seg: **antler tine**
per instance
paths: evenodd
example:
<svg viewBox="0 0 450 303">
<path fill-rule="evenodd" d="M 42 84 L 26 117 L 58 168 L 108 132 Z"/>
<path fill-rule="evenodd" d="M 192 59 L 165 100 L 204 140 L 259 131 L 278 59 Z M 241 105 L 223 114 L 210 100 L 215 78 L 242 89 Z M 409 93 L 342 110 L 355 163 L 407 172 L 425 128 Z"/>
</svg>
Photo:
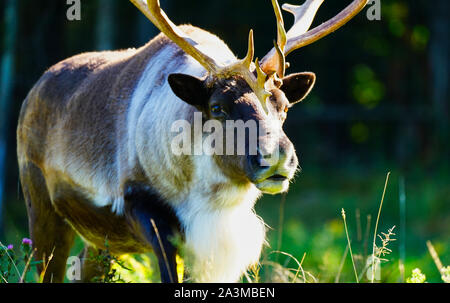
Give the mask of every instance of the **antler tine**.
<svg viewBox="0 0 450 303">
<path fill-rule="evenodd" d="M 220 68 L 214 60 L 205 54 L 201 52 L 190 43 L 187 41 L 193 41 L 187 35 L 177 28 L 175 24 L 174 25 L 161 8 L 159 0 L 148 0 L 146 4 L 144 0 L 130 0 L 154 25 L 172 41 L 178 45 L 184 51 L 191 56 L 202 65 L 205 69 L 213 74 L 217 74 Z"/>
<path fill-rule="evenodd" d="M 313 29 L 302 34 L 298 35 L 294 32 L 289 31 L 288 36 L 293 38 L 288 38 L 288 40 L 285 52 L 286 55 L 295 50 L 315 42 L 316 41 L 335 31 L 341 27 L 349 21 L 356 15 L 365 7 L 369 0 L 355 0 L 337 15 L 331 19 Z"/>
<path fill-rule="evenodd" d="M 291 28 L 288 33 L 288 39 L 305 33 L 307 32 L 311 25 L 317 12 L 324 0 L 307 0 L 303 5 L 299 6 L 289 4 L 285 4 L 281 7 L 286 11 L 294 15 L 294 24 Z"/>
<path fill-rule="evenodd" d="M 285 57 L 285 48 L 287 41 L 295 35 L 304 34 L 309 28 L 320 6 L 324 0 L 307 0 L 304 4 L 299 6 L 287 4 L 282 5 L 283 10 L 290 12 L 294 15 L 295 19 L 294 24 L 287 34 L 285 30 L 283 19 L 279 5 L 277 0 L 272 0 L 272 3 L 277 21 L 277 33 L 278 31 L 277 45 L 262 59 L 262 68 L 267 72 L 275 71 L 281 77 L 283 77 L 285 72 L 285 58 L 282 58 L 281 51 Z"/>
<path fill-rule="evenodd" d="M 294 24 L 287 33 L 287 42 L 283 53 L 286 55 L 295 50 L 315 42 L 316 41 L 337 30 L 350 20 L 362 10 L 368 2 L 370 0 L 355 0 L 337 15 L 331 19 L 311 30 L 308 30 L 320 6 L 324 0 L 307 0 L 303 5 L 297 6 L 286 4 L 283 5 L 283 9 L 293 14 L 295 18 Z M 262 67 L 266 72 L 273 69 L 274 57 L 277 57 L 277 51 L 275 47 L 262 59 Z"/>
<path fill-rule="evenodd" d="M 248 69 L 250 69 L 251 64 L 253 61 L 255 51 L 254 50 L 254 41 L 253 30 L 250 30 L 249 34 L 248 45 L 248 49 L 246 57 L 242 60 L 242 64 Z"/>
<path fill-rule="evenodd" d="M 284 22 L 282 14 L 277 0 L 272 0 L 272 4 L 274 9 L 277 21 L 277 43 L 280 49 L 283 51 L 287 41 L 286 32 L 284 26 Z"/>
<path fill-rule="evenodd" d="M 279 75 L 283 76 L 285 72 L 285 59 L 284 50 L 286 45 L 287 39 L 286 32 L 284 26 L 284 22 L 280 7 L 277 0 L 272 0 L 272 3 L 276 18 L 277 22 L 277 40 L 274 44 L 274 48 L 276 51 L 270 59 L 265 62 L 263 61 L 263 69 L 268 73 L 272 73 L 274 72 Z"/>
</svg>

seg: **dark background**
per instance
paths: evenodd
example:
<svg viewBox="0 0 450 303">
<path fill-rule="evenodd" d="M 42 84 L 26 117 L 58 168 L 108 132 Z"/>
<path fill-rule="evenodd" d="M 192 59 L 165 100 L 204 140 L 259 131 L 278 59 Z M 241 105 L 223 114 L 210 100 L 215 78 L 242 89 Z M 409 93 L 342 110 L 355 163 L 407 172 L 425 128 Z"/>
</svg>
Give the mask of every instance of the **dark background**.
<svg viewBox="0 0 450 303">
<path fill-rule="evenodd" d="M 340 212 L 341 208 L 346 209 L 351 238 L 363 248 L 365 239 L 360 235 L 366 224 L 366 215 L 372 215 L 372 228 L 378 209 L 386 173 L 392 171 L 378 231 L 384 231 L 395 225 L 400 241 L 394 242 L 386 281 L 403 281 L 396 273 L 399 261 L 405 262 L 407 275 L 416 267 L 422 268 L 432 280 L 439 281 L 439 275 L 427 251 L 425 240 L 432 240 L 443 262 L 450 263 L 449 110 L 448 102 L 449 50 L 449 2 L 445 0 L 382 0 L 381 21 L 369 21 L 366 16 L 367 8 L 337 32 L 288 56 L 291 67 L 287 72 L 314 71 L 318 78 L 310 97 L 290 111 L 284 128 L 296 147 L 303 170 L 283 203 L 280 196 L 266 197 L 257 203 L 257 211 L 274 229 L 268 233 L 272 249 L 280 249 L 300 258 L 307 252 L 304 266 L 324 281 L 332 281 L 346 244 Z M 0 2 L 1 71 L 0 110 L 0 241 L 15 243 L 27 234 L 26 213 L 18 179 L 15 133 L 20 106 L 30 89 L 46 69 L 61 60 L 86 51 L 140 47 L 159 32 L 129 1 L 107 0 L 81 0 L 81 21 L 67 21 L 66 11 L 69 7 L 64 0 L 6 0 Z M 275 19 L 270 1 L 253 0 L 203 1 L 161 0 L 162 7 L 176 24 L 190 23 L 210 31 L 222 38 L 239 57 L 245 56 L 249 29 L 254 28 L 256 56 L 260 58 L 272 47 L 276 32 Z M 352 1 L 336 0 L 323 3 L 313 27 L 335 15 Z M 399 198 L 403 192 L 406 196 L 406 211 L 400 211 Z M 294 19 L 285 12 L 287 28 Z M 351 280 L 351 265 L 347 261 L 343 274 L 348 267 Z M 398 189 L 404 180 L 405 190 Z M 291 0 L 292 5 L 303 1 Z"/>
</svg>

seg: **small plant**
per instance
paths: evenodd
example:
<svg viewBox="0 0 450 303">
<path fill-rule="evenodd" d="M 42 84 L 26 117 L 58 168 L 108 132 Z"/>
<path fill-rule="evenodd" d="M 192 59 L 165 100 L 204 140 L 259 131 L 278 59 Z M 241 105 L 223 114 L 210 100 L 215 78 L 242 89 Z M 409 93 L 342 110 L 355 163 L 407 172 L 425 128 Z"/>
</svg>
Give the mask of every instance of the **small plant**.
<svg viewBox="0 0 450 303">
<path fill-rule="evenodd" d="M 317 283 L 318 280 L 311 272 L 304 270 L 303 265 L 306 255 L 304 252 L 302 259 L 300 261 L 291 254 L 281 251 L 272 251 L 264 256 L 264 257 L 260 264 L 251 269 L 250 274 L 245 276 L 246 280 L 251 283 L 302 283 Z M 287 257 L 284 262 L 278 262 L 278 256 L 275 261 L 269 260 L 269 257 L 274 254 Z M 292 267 L 288 265 L 294 261 L 296 266 Z M 261 277 L 261 270 L 263 274 Z"/>
<path fill-rule="evenodd" d="M 13 269 L 13 265 L 15 265 L 15 261 L 14 246 L 11 244 L 7 246 L 0 244 L 0 274 L 1 282 L 4 283 L 8 283 L 10 279 L 14 274 Z"/>
<path fill-rule="evenodd" d="M 392 231 L 395 229 L 395 225 L 392 228 L 388 229 L 387 233 L 382 232 L 377 235 L 381 242 L 381 246 L 378 246 L 375 244 L 374 254 L 370 254 L 366 259 L 366 264 L 364 268 L 359 275 L 359 280 L 361 280 L 366 273 L 369 281 L 375 280 L 375 276 L 379 281 L 379 273 L 381 264 L 385 262 L 389 262 L 389 259 L 385 258 L 388 255 L 393 251 L 387 247 L 392 242 L 397 240 L 392 237 L 396 234 Z"/>
<path fill-rule="evenodd" d="M 426 275 L 422 273 L 420 269 L 418 268 L 417 268 L 413 270 L 412 273 L 411 277 L 408 277 L 406 281 L 408 283 L 425 283 L 426 281 Z"/>
<path fill-rule="evenodd" d="M 25 280 L 27 275 L 31 270 L 32 267 L 36 265 L 42 263 L 38 261 L 33 261 L 34 250 L 32 248 L 32 241 L 27 238 L 23 238 L 19 250 L 15 249 L 13 243 L 6 246 L 0 242 L 0 283 L 20 282 L 18 283 L 29 282 Z"/>
<path fill-rule="evenodd" d="M 105 240 L 105 249 L 99 252 L 99 254 L 90 256 L 90 260 L 98 264 L 100 268 L 102 268 L 103 272 L 101 276 L 94 277 L 91 282 L 108 283 L 126 283 L 126 281 L 122 278 L 115 265 L 118 265 L 119 267 L 129 271 L 132 271 L 125 266 L 123 261 L 118 258 L 110 253 L 109 246 L 107 240 Z"/>
<path fill-rule="evenodd" d="M 446 266 L 441 269 L 441 276 L 442 280 L 446 283 L 450 283 L 450 266 Z"/>
<path fill-rule="evenodd" d="M 392 232 L 395 228 L 395 226 L 394 226 L 390 229 L 389 229 L 387 234 L 382 232 L 381 231 L 381 235 L 378 235 L 378 236 L 383 244 L 379 247 L 375 244 L 375 256 L 381 260 L 382 261 L 388 261 L 386 258 L 380 258 L 389 255 L 392 251 L 392 250 L 388 248 L 389 243 L 397 240 L 391 237 L 396 235 Z"/>
</svg>

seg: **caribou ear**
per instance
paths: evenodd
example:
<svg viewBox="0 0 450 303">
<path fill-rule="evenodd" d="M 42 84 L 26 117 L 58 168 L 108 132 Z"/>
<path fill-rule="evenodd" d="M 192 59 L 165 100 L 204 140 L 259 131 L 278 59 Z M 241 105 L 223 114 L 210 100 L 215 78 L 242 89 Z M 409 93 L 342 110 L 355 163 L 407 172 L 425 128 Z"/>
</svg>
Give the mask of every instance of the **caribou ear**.
<svg viewBox="0 0 450 303">
<path fill-rule="evenodd" d="M 303 100 L 310 92 L 315 82 L 316 77 L 314 73 L 310 72 L 303 72 L 301 73 L 297 73 L 289 75 L 283 78 L 283 83 L 280 88 L 284 93 L 291 105 L 299 102 Z"/>
<path fill-rule="evenodd" d="M 208 90 L 205 84 L 205 81 L 199 78 L 192 76 L 178 73 L 174 73 L 169 75 L 168 82 L 171 88 L 175 95 L 187 103 L 194 106 L 198 108 L 203 108 L 207 104 L 209 96 L 208 95 Z"/>
</svg>

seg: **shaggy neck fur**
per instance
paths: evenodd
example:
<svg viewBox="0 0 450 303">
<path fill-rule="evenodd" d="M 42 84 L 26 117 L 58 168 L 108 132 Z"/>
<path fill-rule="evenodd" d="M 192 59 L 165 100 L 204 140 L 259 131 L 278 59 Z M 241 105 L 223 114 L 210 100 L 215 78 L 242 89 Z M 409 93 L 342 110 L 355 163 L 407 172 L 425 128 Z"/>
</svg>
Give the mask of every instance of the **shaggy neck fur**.
<svg viewBox="0 0 450 303">
<path fill-rule="evenodd" d="M 262 247 L 265 241 L 265 227 L 263 221 L 253 212 L 253 203 L 257 197 L 256 189 L 251 188 L 243 195 L 241 203 L 230 207 L 212 209 L 207 199 L 200 199 L 196 201 L 190 201 L 177 208 L 177 213 L 185 228 L 186 242 L 186 256 L 192 256 L 190 274 L 196 282 L 237 282 L 248 267 L 258 262 Z"/>
</svg>

